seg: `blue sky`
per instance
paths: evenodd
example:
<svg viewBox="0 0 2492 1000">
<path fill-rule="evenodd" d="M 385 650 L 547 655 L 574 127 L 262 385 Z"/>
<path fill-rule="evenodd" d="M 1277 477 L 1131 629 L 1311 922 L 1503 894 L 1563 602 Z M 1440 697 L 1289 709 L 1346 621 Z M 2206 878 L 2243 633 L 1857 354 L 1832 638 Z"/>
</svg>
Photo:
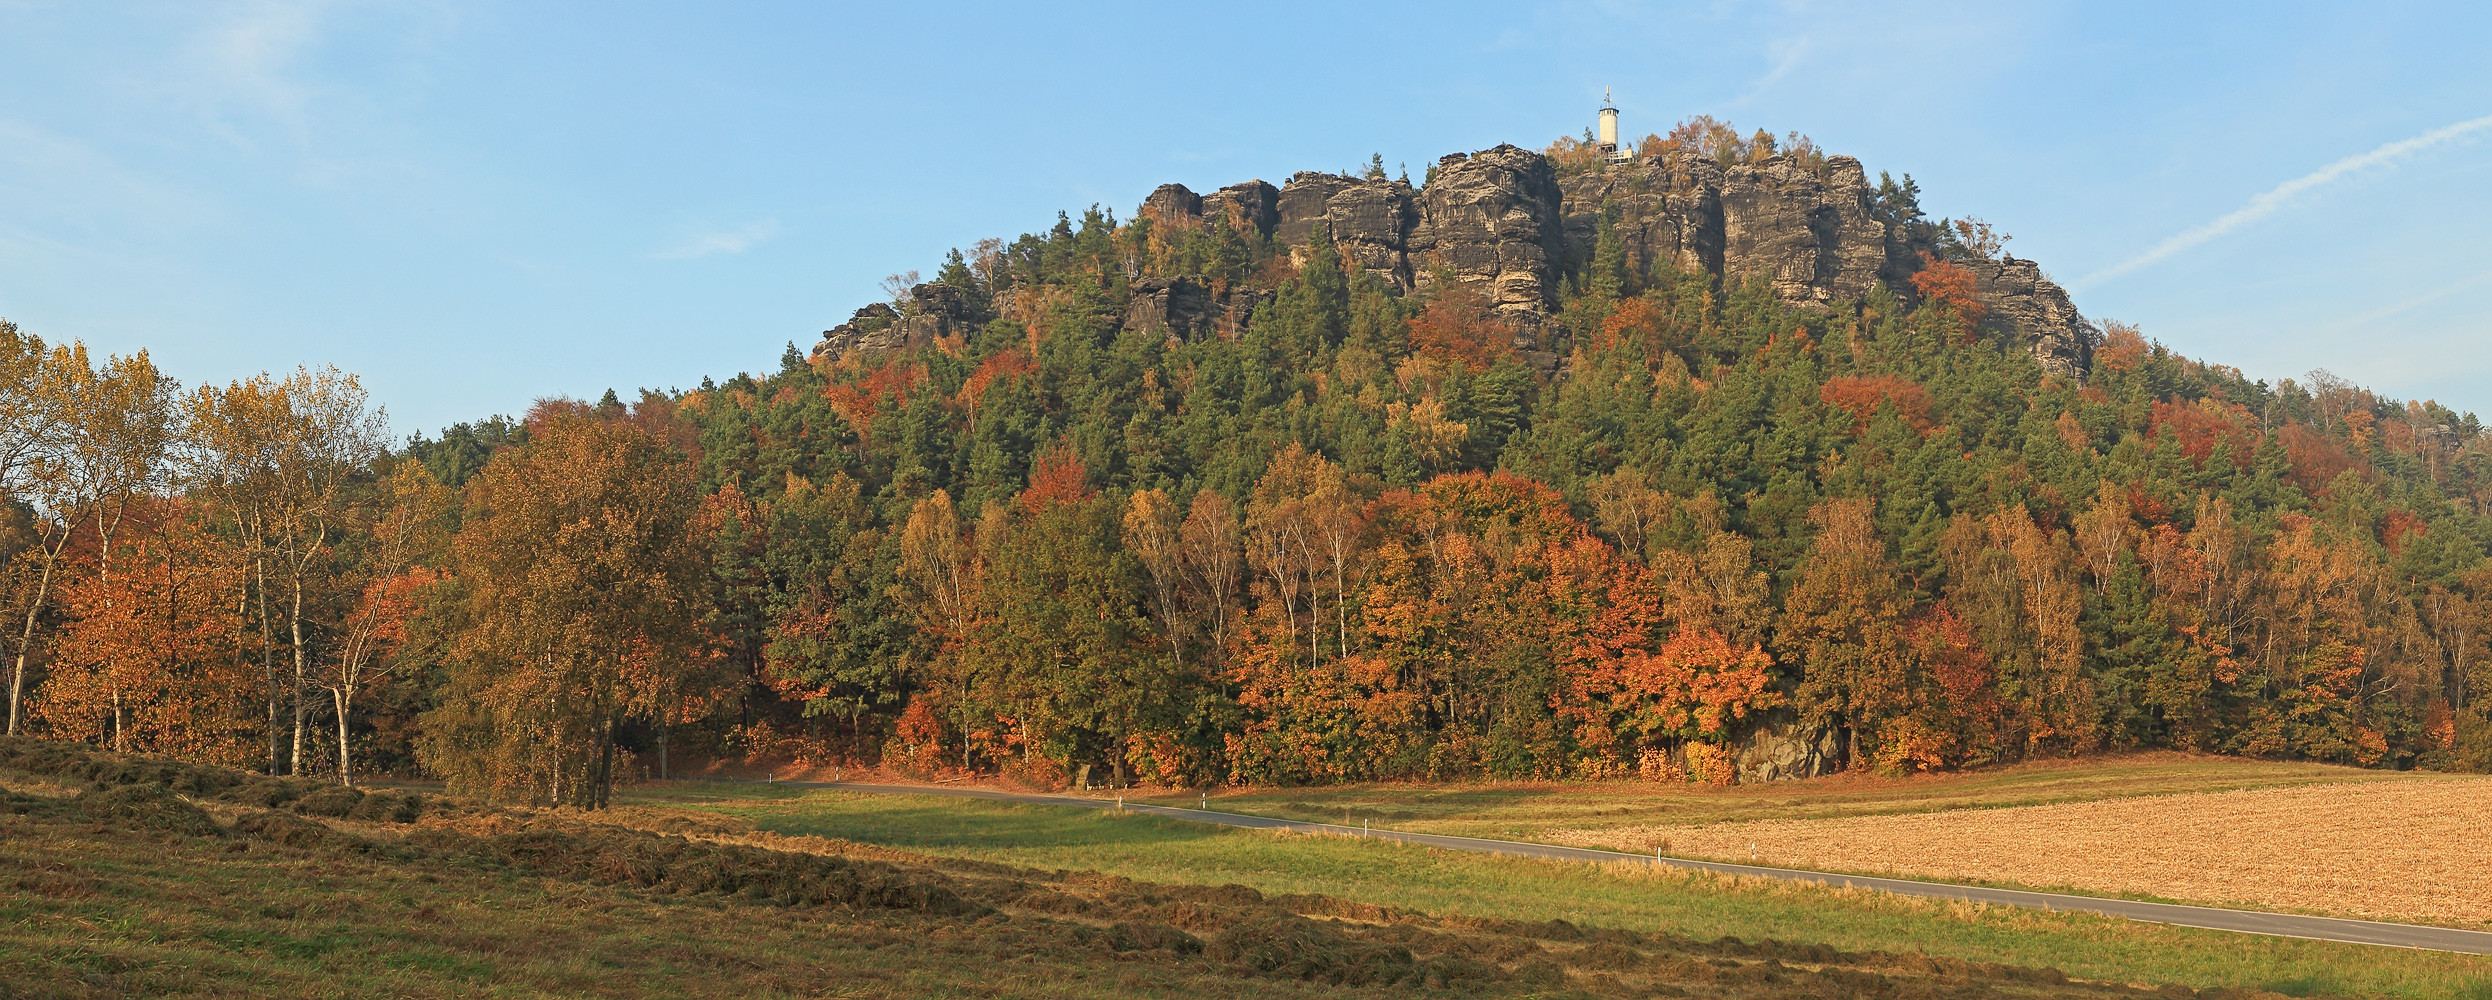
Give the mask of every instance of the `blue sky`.
<svg viewBox="0 0 2492 1000">
<path fill-rule="evenodd" d="M 1702 112 L 1815 140 L 1921 183 L 1932 214 L 1982 216 L 2016 237 L 2009 251 L 2041 261 L 2090 317 L 2126 320 L 2181 351 L 2273 380 L 2322 366 L 2398 398 L 2429 398 L 2492 417 L 2492 253 L 2492 17 L 2481 5 L 1877 4 L 1088 5 L 587 4 L 460 2 L 102 4 L 0 1 L 0 314 L 45 337 L 122 353 L 142 347 L 190 384 L 327 361 L 363 375 L 402 432 L 525 407 L 536 396 L 695 385 L 702 376 L 771 368 L 786 341 L 808 346 L 900 269 L 932 270 L 947 248 L 1035 229 L 1095 202 L 1127 215 L 1154 184 L 1213 185 L 1363 164 L 1371 151 L 1410 166 L 1507 141 L 1534 147 L 1587 126 L 1604 86 L 1614 88 L 1629 136 Z"/>
</svg>

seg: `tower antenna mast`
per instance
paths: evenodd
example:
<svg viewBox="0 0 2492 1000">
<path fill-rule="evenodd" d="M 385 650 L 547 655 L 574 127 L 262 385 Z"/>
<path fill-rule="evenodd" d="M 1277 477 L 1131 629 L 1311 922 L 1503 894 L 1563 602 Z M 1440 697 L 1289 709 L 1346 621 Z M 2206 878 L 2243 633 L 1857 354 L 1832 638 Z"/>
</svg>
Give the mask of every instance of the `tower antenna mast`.
<svg viewBox="0 0 2492 1000">
<path fill-rule="evenodd" d="M 1605 159 L 1614 162 L 1627 159 L 1629 155 L 1621 153 L 1618 140 L 1618 111 L 1614 105 L 1609 87 L 1605 86 L 1603 107 L 1598 111 L 1598 133 L 1597 144 Z"/>
</svg>

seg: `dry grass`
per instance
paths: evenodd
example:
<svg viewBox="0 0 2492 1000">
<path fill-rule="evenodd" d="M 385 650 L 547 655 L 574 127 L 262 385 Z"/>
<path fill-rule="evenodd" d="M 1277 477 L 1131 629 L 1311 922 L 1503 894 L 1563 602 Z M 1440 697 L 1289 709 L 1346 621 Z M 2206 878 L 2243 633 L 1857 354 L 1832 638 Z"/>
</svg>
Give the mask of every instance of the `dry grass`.
<svg viewBox="0 0 2492 1000">
<path fill-rule="evenodd" d="M 2143 752 L 2068 760 L 2043 760 L 1968 772 L 1889 777 L 1849 772 L 1816 779 L 1721 788 L 1646 781 L 1350 785 L 1315 788 L 1246 788 L 1214 793 L 1213 807 L 1251 814 L 1354 825 L 1363 817 L 1398 830 L 1511 839 L 1536 839 L 1552 827 L 1573 830 L 1685 827 L 1758 820 L 1801 820 L 1961 809 L 1983 809 L 2239 789 L 2326 784 L 2405 784 L 2445 780 L 2444 775 L 2164 752 Z M 1194 793 L 1145 797 L 1164 804 L 1193 805 Z"/>
<path fill-rule="evenodd" d="M 2239 790 L 2000 808 L 1820 819 L 1548 830 L 1540 838 L 1555 843 L 1648 851 L 1664 843 L 1675 856 L 1740 861 L 1782 866 L 2052 887 L 2214 903 L 2240 903 L 2386 919 L 2468 924 L 2492 921 L 2492 859 L 2472 847 L 2492 825 L 2492 779 L 2452 779 Z"/>
<path fill-rule="evenodd" d="M 1835 995 L 2121 998 L 2145 994 L 2120 983 L 2072 982 L 2058 971 L 1885 950 L 1843 951 L 1824 944 L 1753 941 L 1417 911 L 1310 893 L 1267 894 L 1245 886 L 1146 882 L 1097 872 L 1037 870 L 759 831 L 735 818 L 649 805 L 601 813 L 499 809 L 429 797 L 409 814 L 339 815 L 367 811 L 298 794 L 299 809 L 254 802 L 294 786 L 203 768 L 0 739 L 0 773 L 16 786 L 84 786 L 68 796 L 0 792 L 0 998 L 405 996 L 409 997 L 1124 997 L 1687 996 L 1787 1000 Z"/>
<path fill-rule="evenodd" d="M 638 802 L 606 813 L 498 808 L 437 796 L 346 799 L 316 786 L 0 738 L 0 781 L 31 791 L 0 792 L 0 997 L 202 996 L 1135 997 L 1698 996 L 1759 1000 L 1847 995 L 1936 1000 L 1961 996 L 2282 1000 L 2271 993 L 2479 1000 L 2492 990 L 2474 958 L 2231 935 L 2073 914 L 2001 909 L 1702 874 L 1463 856 L 1342 838 L 1274 837 L 1110 813 L 766 788 Z"/>
<path fill-rule="evenodd" d="M 2185 985 L 2202 990 L 2260 988 L 2299 997 L 2328 995 L 2407 1000 L 2492 1000 L 2492 966 L 2477 956 L 2357 946 L 2190 929 L 2086 914 L 1976 905 L 1783 881 L 1658 870 L 1647 864 L 1596 865 L 1443 851 L 1368 839 L 1218 829 L 1135 814 L 914 796 L 745 786 L 648 797 L 648 801 L 717 811 L 795 840 L 807 834 L 851 852 L 861 842 L 911 854 L 1023 870 L 1089 870 L 1145 883 L 1249 886 L 1272 898 L 1335 897 L 1405 912 L 1533 922 L 1555 920 L 1649 934 L 1815 942 L 1848 952 L 1909 950 L 1967 961 L 2060 968 L 2072 977 L 2101 982 Z M 1833 990 L 1831 996 L 1883 996 L 1873 991 Z"/>
</svg>

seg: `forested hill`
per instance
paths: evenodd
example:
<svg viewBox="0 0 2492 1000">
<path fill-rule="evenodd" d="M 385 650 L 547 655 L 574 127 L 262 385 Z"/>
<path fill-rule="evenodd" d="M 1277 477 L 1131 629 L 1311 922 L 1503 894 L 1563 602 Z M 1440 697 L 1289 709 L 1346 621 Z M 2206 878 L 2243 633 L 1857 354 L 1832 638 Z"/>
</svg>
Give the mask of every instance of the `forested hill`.
<svg viewBox="0 0 2492 1000">
<path fill-rule="evenodd" d="M 2382 398 L 2321 372 L 2271 385 L 2079 316 L 2067 296 L 1979 221 L 1925 218 L 1913 187 L 1811 146 L 1697 120 L 1613 163 L 1582 142 L 1446 157 L 1420 178 L 1311 174 L 1200 193 L 1163 186 L 1126 220 L 1096 208 L 1044 231 L 959 252 L 769 371 L 627 402 L 545 402 L 523 420 L 460 426 L 379 463 L 369 516 L 338 552 L 398 553 L 388 573 L 341 564 L 292 632 L 267 603 L 233 602 L 235 663 L 295 662 L 294 733 L 332 710 L 298 679 L 344 650 L 401 668 L 343 728 L 365 755 L 518 797 L 590 800 L 629 753 L 703 752 L 1165 783 L 1618 776 L 1733 782 L 1862 769 L 1899 772 L 2144 746 L 2391 766 L 2492 767 L 2485 629 L 2492 621 L 2492 447 L 2475 416 Z M 98 739 L 105 686 L 63 654 L 36 698 L 38 724 Z M 274 666 L 267 708 L 225 714 L 224 755 L 285 730 Z M 57 649 L 77 649 L 84 618 L 64 612 Z M 156 740 L 136 714 L 114 741 Z"/>
<path fill-rule="evenodd" d="M 1446 157 L 1421 179 L 1307 173 L 1200 194 L 1167 185 L 1124 222 L 1097 208 L 1011 242 L 987 241 L 829 333 L 811 355 L 630 411 L 689 455 L 713 520 L 716 614 L 754 723 L 932 766 L 1095 768 L 1172 782 L 1662 773 L 1754 780 L 1852 767 L 1910 771 L 2122 747 L 2172 747 L 2391 766 L 2484 766 L 2492 741 L 2481 712 L 2492 452 L 2474 416 L 2381 398 L 2324 374 L 2270 385 L 2078 317 L 2067 296 L 1978 222 L 1926 219 L 1909 180 L 1868 183 L 1857 161 L 1699 121 L 1612 164 L 1581 142 Z"/>
</svg>

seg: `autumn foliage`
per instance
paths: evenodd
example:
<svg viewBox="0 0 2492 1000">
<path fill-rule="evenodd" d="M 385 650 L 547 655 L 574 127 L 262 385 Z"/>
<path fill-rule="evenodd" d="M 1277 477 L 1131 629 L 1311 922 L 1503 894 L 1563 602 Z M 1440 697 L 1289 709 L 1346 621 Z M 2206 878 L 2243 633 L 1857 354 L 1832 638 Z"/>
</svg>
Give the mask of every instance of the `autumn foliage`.
<svg viewBox="0 0 2492 1000">
<path fill-rule="evenodd" d="M 1926 301 L 1953 311 L 1968 328 L 1979 324 L 1987 308 L 1980 302 L 1973 273 L 1963 266 L 1951 261 L 1938 260 L 1926 251 L 1921 254 L 1923 267 L 1911 276 L 1912 285 Z"/>
<path fill-rule="evenodd" d="M 1826 380 L 1819 393 L 1820 401 L 1851 415 L 1855 434 L 1865 433 L 1873 417 L 1884 407 L 1892 407 L 1899 416 L 1916 430 L 1925 432 L 1931 428 L 1929 396 L 1918 385 L 1893 375 L 1873 376 L 1840 376 Z"/>
<path fill-rule="evenodd" d="M 1735 783 L 1851 769 L 1904 774 L 2151 746 L 2385 767 L 2492 768 L 2492 439 L 2477 420 L 2428 401 L 2389 401 L 2326 373 L 2261 382 L 2106 323 L 2090 369 L 2046 371 L 2015 330 L 1984 315 L 1974 261 L 1927 257 L 1908 285 L 1795 309 L 1765 275 L 1729 280 L 1643 258 L 1620 211 L 1573 225 L 1548 299 L 1528 315 L 1446 270 L 1416 276 L 1313 228 L 1300 246 L 1259 231 L 1248 213 L 1153 229 L 1096 212 L 950 262 L 939 277 L 951 330 L 928 345 L 830 362 L 789 348 L 775 370 L 633 399 L 556 400 L 396 446 L 350 375 L 309 369 L 181 392 L 143 357 L 101 359 L 0 329 L 0 597 L 14 731 L 314 775 L 425 774 L 494 797 L 594 808 L 622 781 L 678 764 L 884 766 L 923 777 L 1004 776 L 1034 785 L 1587 778 Z M 1919 217 L 1909 182 L 1881 184 L 1876 209 L 1914 249 L 1995 252 L 1986 228 Z M 1751 164 L 1814 150 L 1700 120 L 1646 150 Z M 1184 287 L 1204 313 L 1184 331 L 1131 325 Z"/>
<path fill-rule="evenodd" d="M 1488 296 L 1470 284 L 1455 284 L 1433 300 L 1417 315 L 1408 321 L 1410 343 L 1415 352 L 1463 362 L 1476 369 L 1485 369 L 1512 352 L 1512 333 L 1496 315 Z"/>
</svg>

